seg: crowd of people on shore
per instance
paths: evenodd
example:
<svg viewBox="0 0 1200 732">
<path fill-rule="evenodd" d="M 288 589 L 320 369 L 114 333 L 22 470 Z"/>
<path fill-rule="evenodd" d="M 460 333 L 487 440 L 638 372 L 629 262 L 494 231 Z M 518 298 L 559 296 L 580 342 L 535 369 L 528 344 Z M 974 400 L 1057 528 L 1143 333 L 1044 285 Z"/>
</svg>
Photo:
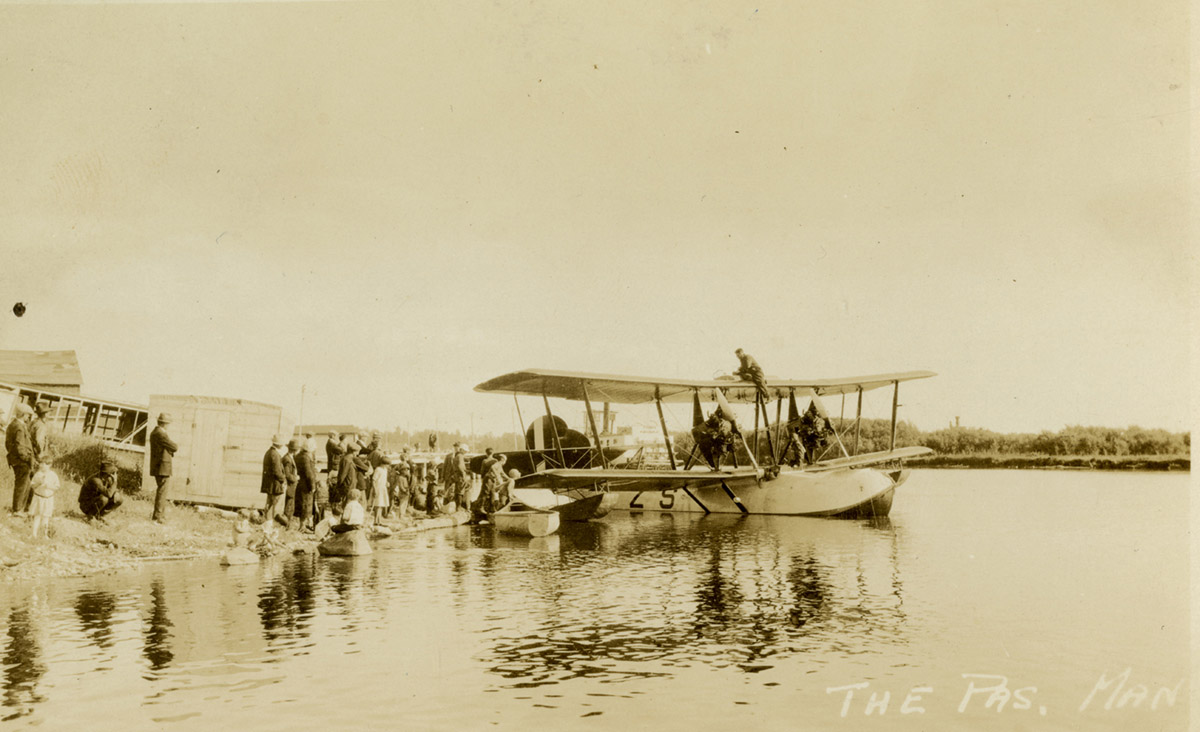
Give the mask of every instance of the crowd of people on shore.
<svg viewBox="0 0 1200 732">
<path fill-rule="evenodd" d="M 389 519 L 402 521 L 419 515 L 434 516 L 466 509 L 478 518 L 503 506 L 509 499 L 508 484 L 518 476 L 504 473 L 504 456 L 494 457 L 488 448 L 479 474 L 468 468 L 469 445 L 457 442 L 443 458 L 433 460 L 409 447 L 391 453 L 382 448 L 380 434 L 330 433 L 325 440 L 323 467 L 316 438 L 310 433 L 285 441 L 277 434 L 264 456 L 261 489 L 264 499 L 262 511 L 251 514 L 260 524 L 290 527 L 303 532 L 315 532 L 322 519 L 341 532 L 348 527 L 379 526 Z M 33 536 L 48 537 L 55 496 L 63 482 L 53 467 L 46 422 L 49 406 L 41 402 L 31 406 L 17 401 L 5 429 L 7 461 L 15 479 L 10 512 L 15 518 L 31 519 Z M 168 435 L 172 415 L 162 412 L 148 440 L 148 471 L 156 483 L 152 521 L 166 522 L 169 485 L 173 471 L 173 458 L 179 446 Z M 123 495 L 117 485 L 117 463 L 104 457 L 96 470 L 81 483 L 77 505 L 85 520 L 100 522 L 123 504 Z M 483 485 L 476 493 L 476 481 Z"/>
<path fill-rule="evenodd" d="M 478 475 L 467 466 L 468 444 L 456 442 L 443 460 L 418 459 L 414 449 L 406 446 L 395 452 L 384 450 L 379 432 L 367 434 L 330 432 L 324 444 L 325 468 L 317 470 L 317 441 L 311 432 L 285 442 L 278 434 L 264 455 L 261 488 L 264 499 L 262 518 L 264 523 L 274 522 L 304 532 L 316 532 L 321 520 L 332 517 L 333 531 L 381 525 L 388 519 L 404 520 L 415 515 L 435 516 L 466 509 L 478 518 L 496 510 L 509 501 L 509 485 L 518 475 L 504 473 L 504 455 L 493 457 L 489 447 Z M 477 477 L 482 488 L 472 501 Z"/>
</svg>

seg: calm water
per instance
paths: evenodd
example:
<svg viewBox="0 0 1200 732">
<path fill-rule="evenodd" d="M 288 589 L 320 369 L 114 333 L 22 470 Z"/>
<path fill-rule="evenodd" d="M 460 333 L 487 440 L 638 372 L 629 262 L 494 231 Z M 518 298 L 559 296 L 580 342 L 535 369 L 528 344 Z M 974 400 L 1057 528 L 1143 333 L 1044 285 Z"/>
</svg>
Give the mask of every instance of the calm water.
<svg viewBox="0 0 1200 732">
<path fill-rule="evenodd" d="M 685 729 L 1186 729 L 1188 700 L 1188 481 L 1186 476 L 1055 472 L 916 471 L 898 495 L 891 520 L 877 523 L 766 517 L 611 516 L 600 524 L 565 526 L 560 536 L 516 541 L 470 526 L 380 544 L 374 556 L 356 559 L 282 558 L 251 567 L 222 568 L 213 560 L 150 565 L 135 574 L 0 587 L 1 717 L 5 729 L 281 729 L 406 728 Z M 1111 684 L 1079 710 L 1098 682 Z M 974 692 L 1000 684 L 1005 676 L 1008 692 Z M 866 683 L 847 703 L 847 686 Z"/>
</svg>

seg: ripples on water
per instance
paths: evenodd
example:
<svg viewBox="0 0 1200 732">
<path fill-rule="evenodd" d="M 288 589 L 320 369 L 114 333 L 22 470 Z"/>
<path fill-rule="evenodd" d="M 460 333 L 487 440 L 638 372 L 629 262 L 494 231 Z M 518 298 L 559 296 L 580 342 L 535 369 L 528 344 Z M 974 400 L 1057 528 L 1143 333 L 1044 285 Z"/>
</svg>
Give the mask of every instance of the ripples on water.
<svg viewBox="0 0 1200 732">
<path fill-rule="evenodd" d="M 525 541 L 466 526 L 380 544 L 372 557 L 327 560 L 310 555 L 278 558 L 258 566 L 222 568 L 210 561 L 149 565 L 141 573 L 4 588 L 3 720 L 49 728 L 206 728 L 231 721 L 253 728 L 317 729 L 349 725 L 435 727 L 645 725 L 698 729 L 748 723 L 778 729 L 876 726 L 942 729 L 972 727 L 1124 728 L 1134 721 L 1182 729 L 1187 695 L 1172 709 L 1081 715 L 1076 708 L 1099 676 L 1132 666 L 1147 684 L 1174 684 L 1186 671 L 1186 538 L 1186 484 L 1134 477 L 1157 496 L 1141 507 L 1106 508 L 1130 483 L 1080 476 L 1037 480 L 1038 473 L 918 472 L 890 519 L 868 522 L 770 517 L 627 515 L 592 524 L 568 524 L 555 536 Z M 1021 685 L 1038 685 L 1051 714 L 971 709 L 959 714 L 965 673 L 1005 674 Z M 866 681 L 894 696 L 887 713 L 866 717 L 858 699 L 846 719 L 840 717 L 843 695 L 826 689 Z M 899 715 L 904 694 L 918 685 L 931 686 L 924 715 Z M 1019 509 L 1034 502 L 1059 502 L 1064 518 Z"/>
</svg>

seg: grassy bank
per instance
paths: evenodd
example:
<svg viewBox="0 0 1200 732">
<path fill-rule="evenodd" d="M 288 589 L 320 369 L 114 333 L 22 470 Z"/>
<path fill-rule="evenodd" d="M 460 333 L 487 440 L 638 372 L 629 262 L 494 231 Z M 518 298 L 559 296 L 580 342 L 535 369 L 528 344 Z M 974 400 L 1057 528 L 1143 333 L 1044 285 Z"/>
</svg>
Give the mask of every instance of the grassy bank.
<svg viewBox="0 0 1200 732">
<path fill-rule="evenodd" d="M 1128 470 L 1139 471 L 1190 471 L 1190 456 L 1135 456 L 1131 455 L 1119 456 L 1094 455 L 1090 456 L 983 454 L 938 454 L 933 456 L 911 459 L 905 462 L 911 467 L 922 468 L 1018 469 Z"/>
</svg>

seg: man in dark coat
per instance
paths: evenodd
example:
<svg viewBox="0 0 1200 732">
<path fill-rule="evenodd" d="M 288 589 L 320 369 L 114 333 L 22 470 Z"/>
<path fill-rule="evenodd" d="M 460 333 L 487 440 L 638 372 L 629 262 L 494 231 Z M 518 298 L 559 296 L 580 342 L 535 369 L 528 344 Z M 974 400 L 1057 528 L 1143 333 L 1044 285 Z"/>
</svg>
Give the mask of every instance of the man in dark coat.
<svg viewBox="0 0 1200 732">
<path fill-rule="evenodd" d="M 492 466 L 496 461 L 496 457 L 493 455 L 494 451 L 490 446 L 485 449 L 485 455 L 483 460 L 480 465 L 479 474 L 484 477 L 487 476 Z"/>
<path fill-rule="evenodd" d="M 35 415 L 29 420 L 28 427 L 33 453 L 32 470 L 36 471 L 41 463 L 50 461 L 48 438 L 48 427 L 44 419 L 51 409 L 47 402 L 37 402 L 33 408 Z"/>
<path fill-rule="evenodd" d="M 289 525 L 291 519 L 295 512 L 295 504 L 296 490 L 299 480 L 298 470 L 295 459 L 303 441 L 298 438 L 293 438 L 288 443 L 287 450 L 282 456 L 282 460 L 285 479 L 285 501 L 282 515 L 277 517 L 285 527 Z"/>
<path fill-rule="evenodd" d="M 30 481 L 34 452 L 27 421 L 32 411 L 23 403 L 19 402 L 15 405 L 13 416 L 6 429 L 6 439 L 7 461 L 14 474 L 14 486 L 12 502 L 12 514 L 17 515 L 26 515 L 32 499 Z"/>
<path fill-rule="evenodd" d="M 375 439 L 367 445 L 363 445 L 359 442 L 359 448 L 353 453 L 356 472 L 356 482 L 355 486 L 363 497 L 368 497 L 371 493 L 371 474 L 373 470 L 370 458 L 371 453 L 376 449 L 379 442 Z"/>
<path fill-rule="evenodd" d="M 300 529 L 313 529 L 312 522 L 314 499 L 318 477 L 314 455 L 305 442 L 295 457 L 298 480 L 295 493 L 295 515 L 300 519 Z"/>
<path fill-rule="evenodd" d="M 506 460 L 506 455 L 498 455 L 491 463 L 486 474 L 483 476 L 480 494 L 477 500 L 475 509 L 476 513 L 492 513 L 503 507 L 500 492 L 506 486 L 508 478 L 504 468 Z"/>
<path fill-rule="evenodd" d="M 122 504 L 122 497 L 116 487 L 116 464 L 108 459 L 101 461 L 100 470 L 87 479 L 81 487 L 78 498 L 79 507 L 82 513 L 90 520 L 96 519 L 103 520 L 104 516 Z"/>
<path fill-rule="evenodd" d="M 326 471 L 329 475 L 329 480 L 332 485 L 333 481 L 333 477 L 337 472 L 341 455 L 344 453 L 345 449 L 340 440 L 340 434 L 336 431 L 331 431 L 325 446 L 326 456 L 327 456 Z"/>
<path fill-rule="evenodd" d="M 372 472 L 381 465 L 387 464 L 388 462 L 384 452 L 377 441 L 372 443 L 372 448 L 368 455 L 368 461 Z"/>
<path fill-rule="evenodd" d="M 269 524 L 275 516 L 280 498 L 286 491 L 286 476 L 284 472 L 282 453 L 284 449 L 282 439 L 278 434 L 272 438 L 272 445 L 266 452 L 264 456 L 262 479 L 260 491 L 265 495 L 264 518 L 264 524 Z"/>
<path fill-rule="evenodd" d="M 339 511 L 351 489 L 357 488 L 357 471 L 355 465 L 355 456 L 348 440 L 339 458 L 335 481 L 331 473 L 330 502 L 335 512 Z"/>
<path fill-rule="evenodd" d="M 160 413 L 157 419 L 157 425 L 150 435 L 150 474 L 155 478 L 157 486 L 152 520 L 162 523 L 166 517 L 165 513 L 169 479 L 173 470 L 173 457 L 179 447 L 169 436 L 166 429 L 172 420 L 170 415 L 166 413 Z"/>
</svg>

